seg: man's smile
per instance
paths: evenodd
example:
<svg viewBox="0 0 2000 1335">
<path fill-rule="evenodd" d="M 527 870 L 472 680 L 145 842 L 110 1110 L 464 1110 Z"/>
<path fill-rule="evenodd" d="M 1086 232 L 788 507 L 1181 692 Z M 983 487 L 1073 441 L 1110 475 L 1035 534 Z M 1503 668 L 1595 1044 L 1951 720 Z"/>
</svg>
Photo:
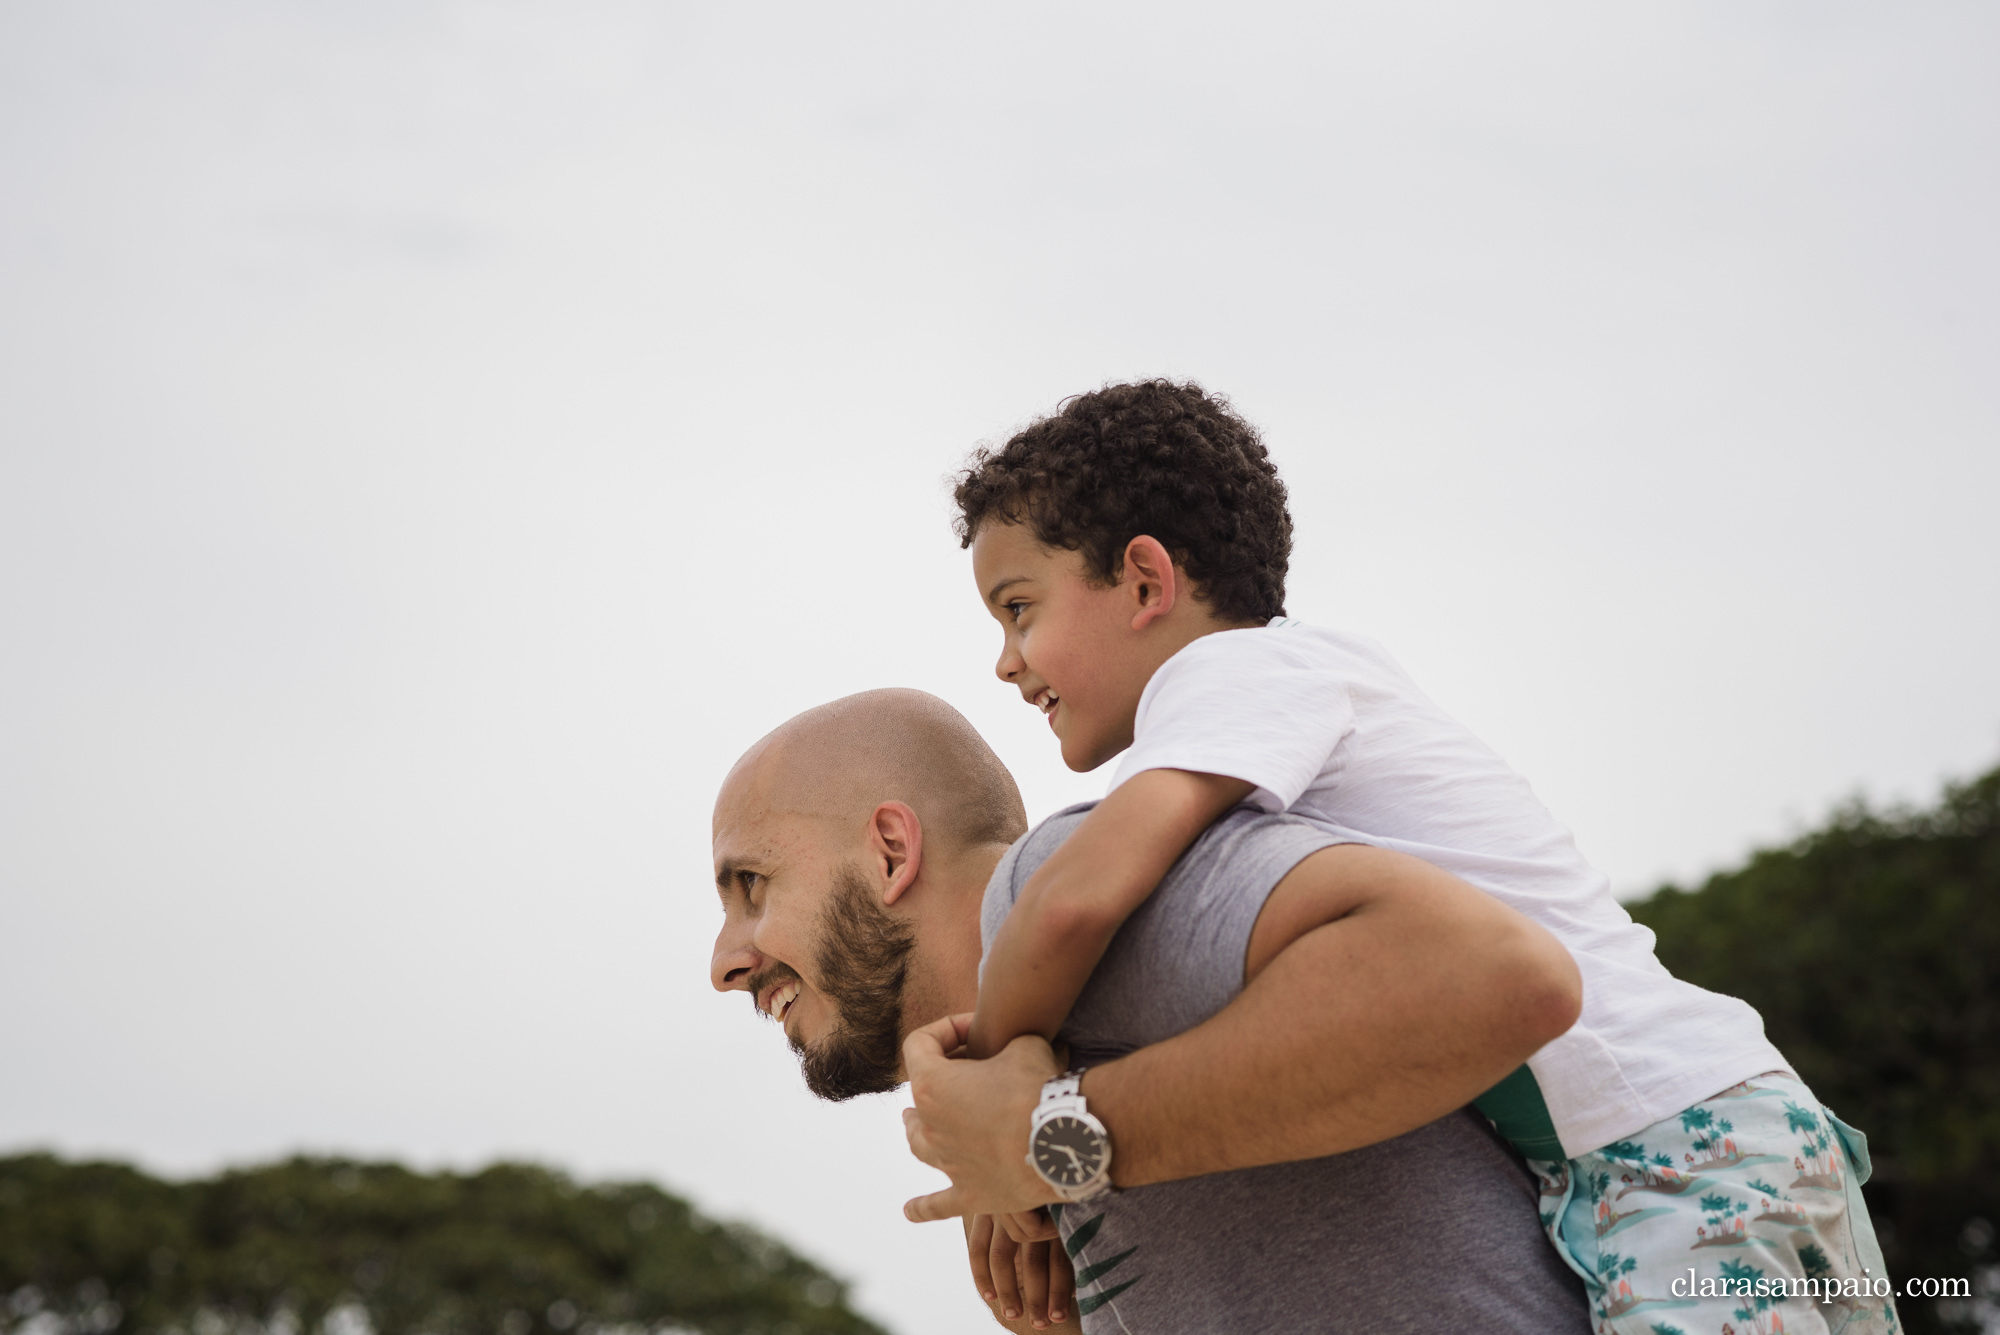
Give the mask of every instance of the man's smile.
<svg viewBox="0 0 2000 1335">
<path fill-rule="evenodd" d="M 767 990 L 758 1000 L 758 1008 L 775 1020 L 782 1026 L 791 1007 L 798 997 L 802 986 L 801 980 L 795 977 L 776 984 Z"/>
</svg>

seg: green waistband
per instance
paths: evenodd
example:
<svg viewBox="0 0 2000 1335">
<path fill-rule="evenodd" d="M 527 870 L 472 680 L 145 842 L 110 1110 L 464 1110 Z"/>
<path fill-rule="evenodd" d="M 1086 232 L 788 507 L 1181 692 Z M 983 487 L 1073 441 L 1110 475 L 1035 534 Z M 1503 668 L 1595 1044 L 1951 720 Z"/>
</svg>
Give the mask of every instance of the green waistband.
<svg viewBox="0 0 2000 1335">
<path fill-rule="evenodd" d="M 1499 1134 L 1528 1159 L 1558 1160 L 1566 1158 L 1538 1083 L 1529 1067 L 1525 1064 L 1473 1101 L 1473 1106 L 1494 1124 Z"/>
</svg>

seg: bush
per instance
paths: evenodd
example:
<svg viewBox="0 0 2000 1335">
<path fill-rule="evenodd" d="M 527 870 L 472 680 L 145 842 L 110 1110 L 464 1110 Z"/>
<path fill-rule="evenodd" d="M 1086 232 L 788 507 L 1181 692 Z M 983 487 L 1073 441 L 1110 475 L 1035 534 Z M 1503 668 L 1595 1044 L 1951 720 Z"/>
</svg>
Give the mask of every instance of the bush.
<svg viewBox="0 0 2000 1335">
<path fill-rule="evenodd" d="M 578 1185 L 560 1174 L 528 1165 L 500 1164 L 470 1175 L 416 1173 L 396 1165 L 304 1158 L 186 1183 L 163 1182 L 122 1164 L 68 1162 L 40 1154 L 0 1159 L 0 1333 L 30 1327 L 39 1335 L 285 1335 L 322 1330 L 335 1335 L 630 1335 L 682 1330 L 721 1335 L 881 1335 L 880 1329 L 848 1309 L 844 1286 L 781 1245 L 749 1229 L 703 1220 L 683 1201 L 646 1184 Z"/>
<path fill-rule="evenodd" d="M 1951 789 L 1933 811 L 1878 814 L 1857 803 L 1789 847 L 1757 853 L 1742 869 L 1714 876 L 1694 892 L 1668 887 L 1628 910 L 1657 933 L 1659 958 L 1678 976 L 1712 990 L 1744 998 L 1763 1014 L 1768 1034 L 1822 1101 L 1869 1136 L 1875 1174 L 1865 1189 L 1893 1279 L 1962 1276 L 2000 1282 L 1993 1239 L 2000 1220 L 2000 814 L 2000 768 L 1967 785 Z M 1911 1330 L 1941 1330 L 1970 1316 L 1962 1307 L 1902 1303 Z"/>
</svg>

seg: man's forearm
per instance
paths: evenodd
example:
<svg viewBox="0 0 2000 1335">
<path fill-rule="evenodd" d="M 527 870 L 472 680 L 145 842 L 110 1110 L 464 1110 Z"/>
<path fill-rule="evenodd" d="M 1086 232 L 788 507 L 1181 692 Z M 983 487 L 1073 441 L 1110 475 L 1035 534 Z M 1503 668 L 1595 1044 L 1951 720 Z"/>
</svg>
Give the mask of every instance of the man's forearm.
<svg viewBox="0 0 2000 1335">
<path fill-rule="evenodd" d="M 1270 960 L 1226 1009 L 1182 1035 L 1089 1070 L 1082 1091 L 1113 1134 L 1113 1182 L 1128 1186 L 1344 1152 L 1407 1132 L 1471 1101 L 1571 1024 L 1579 992 L 1573 963 L 1548 934 L 1510 913 L 1435 912 L 1422 887 L 1390 904 L 1372 904 L 1299 936 Z M 1420 933 L 1424 948 L 1413 952 L 1409 933 Z"/>
</svg>

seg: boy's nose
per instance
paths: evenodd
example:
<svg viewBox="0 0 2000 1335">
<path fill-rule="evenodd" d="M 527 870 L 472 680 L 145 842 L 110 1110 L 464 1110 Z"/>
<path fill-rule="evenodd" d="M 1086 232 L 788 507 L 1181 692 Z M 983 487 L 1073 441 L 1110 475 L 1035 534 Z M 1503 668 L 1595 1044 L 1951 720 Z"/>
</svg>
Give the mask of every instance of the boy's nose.
<svg viewBox="0 0 2000 1335">
<path fill-rule="evenodd" d="M 1011 684 L 1015 683 L 1025 669 L 1025 662 L 1010 643 L 1004 648 L 996 664 L 996 675 L 1003 681 Z"/>
</svg>

